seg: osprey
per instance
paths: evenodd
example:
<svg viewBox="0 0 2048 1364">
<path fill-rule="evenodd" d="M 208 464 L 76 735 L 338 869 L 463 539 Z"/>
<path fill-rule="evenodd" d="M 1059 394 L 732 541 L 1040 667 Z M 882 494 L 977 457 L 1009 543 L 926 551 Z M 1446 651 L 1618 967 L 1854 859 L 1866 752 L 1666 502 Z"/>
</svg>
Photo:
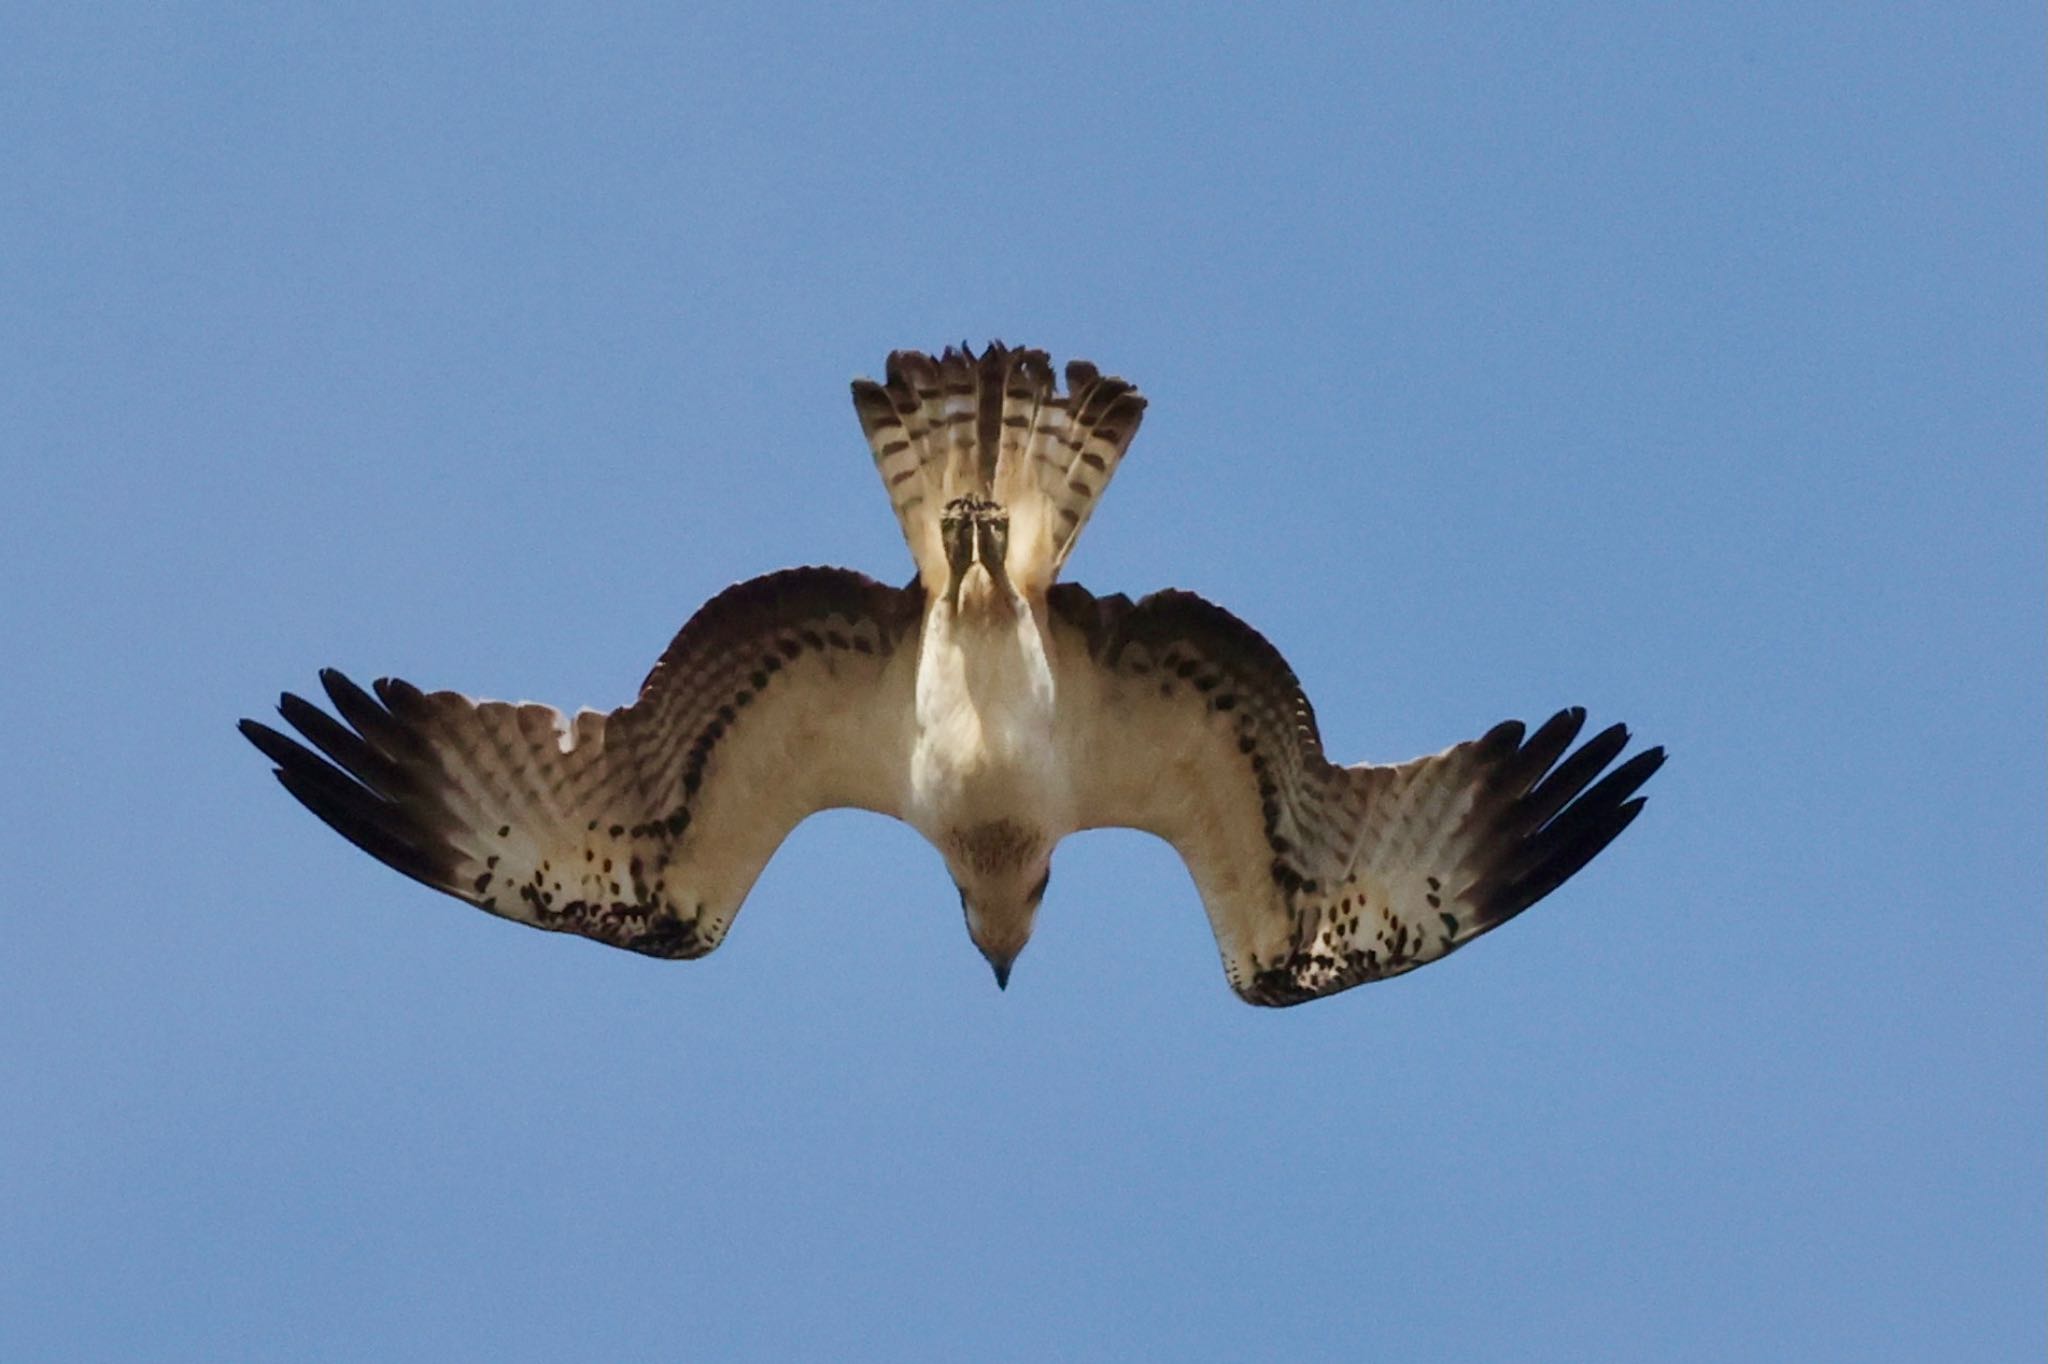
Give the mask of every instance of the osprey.
<svg viewBox="0 0 2048 1364">
<path fill-rule="evenodd" d="M 1585 712 L 1565 709 L 1533 731 L 1512 720 L 1433 756 L 1391 766 L 1331 764 L 1300 683 L 1272 644 L 1226 611 L 1184 591 L 1101 597 L 1056 578 L 1138 428 L 1146 402 L 1133 385 L 1071 362 L 1061 395 L 1045 352 L 991 347 L 890 355 L 884 383 L 855 381 L 853 401 L 918 571 L 901 589 L 841 568 L 790 568 L 718 593 L 679 632 L 630 705 L 604 714 L 473 699 L 385 678 L 366 691 L 333 669 L 319 675 L 335 714 L 287 692 L 278 710 L 306 743 L 249 719 L 239 726 L 295 798 L 357 846 L 400 872 L 502 917 L 663 958 L 696 958 L 718 947 L 761 869 L 796 824 L 817 810 L 849 806 L 902 818 L 938 848 L 957 887 L 971 937 L 1004 986 L 1046 892 L 1054 847 L 1075 830 L 1131 826 L 1164 837 L 1186 861 L 1207 912 L 1231 987 L 1254 1005 L 1292 1005 L 1429 964 L 1521 912 L 1579 870 L 1635 818 L 1663 750 L 1650 748 L 1613 767 L 1629 739 L 1617 724 L 1576 746 Z"/>
</svg>

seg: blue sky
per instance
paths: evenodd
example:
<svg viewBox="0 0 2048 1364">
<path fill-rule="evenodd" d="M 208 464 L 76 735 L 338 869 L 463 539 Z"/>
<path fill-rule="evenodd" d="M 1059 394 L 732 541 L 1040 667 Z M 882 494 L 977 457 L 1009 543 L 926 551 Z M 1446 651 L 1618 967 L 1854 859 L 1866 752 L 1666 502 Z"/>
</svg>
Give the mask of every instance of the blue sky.
<svg viewBox="0 0 2048 1364">
<path fill-rule="evenodd" d="M 0 557 L 14 759 L 0 790 L 8 946 L 0 975 L 0 1354 L 8 1358 L 1351 1358 L 2039 1358 L 2044 1342 L 2044 912 L 2043 14 L 2020 4 L 1344 8 L 617 8 L 576 19 L 506 6 L 72 6 L 0 20 L 0 453 L 14 515 Z M 1036 940 L 1001 996 L 966 938 L 942 864 L 907 828 L 845 812 L 800 827 L 712 958 L 663 964 L 493 921 L 361 857 L 288 801 L 231 726 L 329 664 L 487 695 L 617 705 L 696 604 L 730 581 L 803 561 L 909 576 L 844 390 L 892 349 L 998 337 L 1093 359 L 1150 393 L 1148 423 L 1070 567 L 1096 591 L 1194 588 L 1258 624 L 1303 675 L 1337 757 L 1398 760 L 1573 702 L 1673 750 L 1643 820 L 1551 901 L 1442 965 L 1293 1011 L 1249 1010 L 1227 991 L 1191 884 L 1165 845 L 1103 832 L 1064 845 Z"/>
</svg>

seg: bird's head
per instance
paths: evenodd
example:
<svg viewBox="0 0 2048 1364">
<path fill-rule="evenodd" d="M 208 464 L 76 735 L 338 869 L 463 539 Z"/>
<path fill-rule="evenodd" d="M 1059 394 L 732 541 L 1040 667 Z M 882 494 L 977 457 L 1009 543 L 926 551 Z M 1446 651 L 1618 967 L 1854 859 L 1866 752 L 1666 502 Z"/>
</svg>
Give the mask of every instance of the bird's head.
<svg viewBox="0 0 2048 1364">
<path fill-rule="evenodd" d="M 947 860 L 959 894 L 970 937 L 990 965 L 1000 988 L 1006 988 L 1012 964 L 1030 938 L 1036 913 L 1050 881 L 1050 840 L 1033 837 L 1013 837 L 1007 824 L 973 831 L 947 850 Z"/>
</svg>

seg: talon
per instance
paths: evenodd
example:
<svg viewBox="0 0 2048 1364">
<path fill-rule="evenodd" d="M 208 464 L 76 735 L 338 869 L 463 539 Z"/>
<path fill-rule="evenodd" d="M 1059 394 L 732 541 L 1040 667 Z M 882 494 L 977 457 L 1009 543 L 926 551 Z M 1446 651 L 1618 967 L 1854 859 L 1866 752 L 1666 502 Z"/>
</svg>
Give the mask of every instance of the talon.
<svg viewBox="0 0 2048 1364">
<path fill-rule="evenodd" d="M 979 562 L 997 585 L 1007 586 L 1006 559 L 1009 518 L 1006 508 L 990 500 L 971 493 L 948 502 L 941 518 L 942 541 L 950 569 L 948 600 L 956 606 L 963 579 L 969 567 Z"/>
<path fill-rule="evenodd" d="M 950 569 L 948 602 L 956 607 L 965 573 L 975 559 L 974 498 L 962 497 L 948 503 L 941 517 L 942 541 Z"/>
<path fill-rule="evenodd" d="M 1007 587 L 1006 561 L 1009 525 L 1007 510 L 998 504 L 990 502 L 982 505 L 975 520 L 976 556 L 994 581 L 1001 586 Z"/>
</svg>

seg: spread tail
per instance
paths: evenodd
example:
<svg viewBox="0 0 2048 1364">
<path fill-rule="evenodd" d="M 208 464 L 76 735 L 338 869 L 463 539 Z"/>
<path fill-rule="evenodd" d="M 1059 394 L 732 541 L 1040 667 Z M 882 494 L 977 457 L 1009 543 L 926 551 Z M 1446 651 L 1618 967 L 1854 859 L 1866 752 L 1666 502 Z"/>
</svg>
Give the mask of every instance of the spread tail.
<svg viewBox="0 0 2048 1364">
<path fill-rule="evenodd" d="M 969 348 L 949 348 L 937 359 L 918 352 L 895 351 L 888 358 L 885 383 L 857 379 L 852 386 L 855 407 L 927 591 L 944 594 L 956 576 L 964 518 L 1007 517 L 1007 540 L 1000 552 L 1010 582 L 1027 594 L 1050 586 L 1139 427 L 1146 401 L 1133 386 L 1078 360 L 1066 365 L 1066 394 L 1056 394 L 1052 366 L 1046 352 L 990 344 L 978 358 Z M 980 553 L 969 530 L 966 554 Z"/>
</svg>

